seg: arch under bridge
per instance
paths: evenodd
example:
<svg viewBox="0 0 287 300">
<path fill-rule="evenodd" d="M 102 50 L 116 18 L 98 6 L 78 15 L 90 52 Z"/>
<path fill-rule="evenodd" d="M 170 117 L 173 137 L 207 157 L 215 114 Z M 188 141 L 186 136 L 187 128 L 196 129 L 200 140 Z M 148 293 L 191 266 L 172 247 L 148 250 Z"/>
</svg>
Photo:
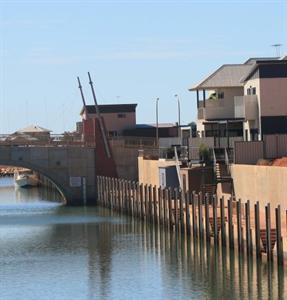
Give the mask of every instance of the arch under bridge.
<svg viewBox="0 0 287 300">
<path fill-rule="evenodd" d="M 20 146 L 4 145 L 0 147 L 0 165 L 3 165 L 28 168 L 35 171 L 45 176 L 53 182 L 64 196 L 68 205 L 96 204 L 96 177 L 95 154 L 95 147 L 71 146 Z"/>
</svg>

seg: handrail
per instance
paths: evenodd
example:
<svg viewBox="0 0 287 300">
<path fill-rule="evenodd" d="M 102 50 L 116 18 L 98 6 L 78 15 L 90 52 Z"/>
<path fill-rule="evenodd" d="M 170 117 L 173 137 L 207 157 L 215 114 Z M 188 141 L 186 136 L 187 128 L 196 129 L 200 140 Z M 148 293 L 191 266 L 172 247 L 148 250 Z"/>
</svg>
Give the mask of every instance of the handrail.
<svg viewBox="0 0 287 300">
<path fill-rule="evenodd" d="M 212 148 L 213 156 L 213 164 L 214 174 L 216 174 L 216 157 L 214 148 Z"/>
<path fill-rule="evenodd" d="M 224 148 L 225 158 L 225 163 L 227 167 L 227 172 L 229 176 L 230 174 L 230 165 L 229 160 L 228 153 L 226 148 Z"/>
</svg>

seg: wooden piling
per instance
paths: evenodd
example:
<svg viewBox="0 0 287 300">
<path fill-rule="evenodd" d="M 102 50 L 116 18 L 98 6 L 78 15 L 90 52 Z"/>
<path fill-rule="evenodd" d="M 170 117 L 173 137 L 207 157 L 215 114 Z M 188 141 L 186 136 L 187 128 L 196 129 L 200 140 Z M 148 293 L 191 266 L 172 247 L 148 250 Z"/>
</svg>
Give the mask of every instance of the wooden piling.
<svg viewBox="0 0 287 300">
<path fill-rule="evenodd" d="M 227 246 L 226 245 L 226 232 L 225 215 L 225 203 L 223 195 L 220 199 L 220 209 L 221 225 L 221 242 L 223 247 Z"/>
<path fill-rule="evenodd" d="M 165 215 L 166 216 L 165 219 L 165 226 L 168 227 L 169 225 L 169 214 L 170 216 L 169 211 L 169 189 L 166 188 L 165 191 L 164 203 Z"/>
<path fill-rule="evenodd" d="M 217 214 L 217 197 L 215 194 L 212 199 L 213 201 L 213 218 L 214 234 L 214 243 L 217 244 L 218 244 L 218 231 Z"/>
<path fill-rule="evenodd" d="M 229 243 L 229 248 L 233 249 L 234 247 L 234 239 L 233 222 L 233 211 L 232 202 L 232 198 L 228 199 L 228 225 Z"/>
<path fill-rule="evenodd" d="M 283 244 L 281 232 L 281 208 L 279 204 L 278 206 L 275 210 L 276 224 L 276 234 L 277 260 L 278 265 L 282 265 L 284 261 L 283 250 Z"/>
<path fill-rule="evenodd" d="M 250 215 L 250 201 L 248 200 L 245 204 L 245 219 L 246 237 L 246 251 L 248 255 L 252 255 L 252 249 L 251 232 Z"/>
<path fill-rule="evenodd" d="M 261 258 L 261 252 L 260 235 L 260 211 L 259 202 L 257 201 L 255 205 L 255 240 L 256 252 L 257 258 Z"/>
<path fill-rule="evenodd" d="M 183 190 L 181 188 L 179 191 L 179 202 L 180 218 L 180 223 L 181 231 L 183 234 L 185 230 L 184 217 L 184 200 L 185 194 Z"/>
<path fill-rule="evenodd" d="M 159 213 L 158 211 L 159 219 L 159 223 L 161 226 L 162 222 L 162 218 L 163 220 L 162 213 L 162 189 L 160 186 L 158 189 L 158 207 Z"/>
<path fill-rule="evenodd" d="M 158 210 L 157 208 L 158 206 L 157 201 L 158 203 L 157 198 L 157 190 L 156 186 L 153 186 L 153 208 L 154 224 L 157 225 L 158 225 Z"/>
<path fill-rule="evenodd" d="M 273 259 L 271 244 L 271 218 L 270 207 L 270 203 L 268 203 L 265 207 L 265 213 L 266 231 L 266 242 L 267 258 L 269 261 Z"/>
<path fill-rule="evenodd" d="M 236 202 L 236 206 L 237 222 L 237 235 L 238 247 L 238 251 L 241 251 L 243 248 L 242 231 L 242 227 L 241 210 L 241 199 L 240 199 Z"/>
<path fill-rule="evenodd" d="M 144 194 L 143 196 L 144 191 L 143 188 L 143 184 L 140 184 L 140 198 L 139 196 L 140 204 L 140 218 L 143 219 L 144 217 L 144 207 L 143 202 Z"/>
<path fill-rule="evenodd" d="M 174 211 L 175 227 L 175 231 L 179 230 L 178 229 L 178 212 L 177 214 L 178 210 L 178 204 L 179 192 L 177 188 L 175 188 L 174 191 L 174 208 L 173 212 Z"/>
<path fill-rule="evenodd" d="M 166 193 L 167 189 L 165 187 L 162 191 L 162 214 L 163 218 L 162 223 L 165 227 L 167 221 L 166 208 L 166 204 L 167 200 L 166 197 Z"/>
<path fill-rule="evenodd" d="M 196 214 L 196 210 L 197 196 L 195 192 L 193 192 L 192 195 L 192 200 L 191 198 L 192 204 L 192 222 L 193 234 L 193 238 L 197 238 L 197 227 Z"/>
<path fill-rule="evenodd" d="M 209 195 L 207 192 L 205 195 L 205 231 L 206 239 L 206 243 L 209 243 L 210 241 L 210 231 L 209 214 Z"/>
<path fill-rule="evenodd" d="M 199 235 L 200 239 L 203 239 L 204 234 L 203 227 L 202 210 L 202 192 L 199 192 L 198 199 L 198 215 L 199 231 Z"/>
<path fill-rule="evenodd" d="M 188 235 L 190 235 L 190 212 L 189 208 L 190 198 L 190 193 L 187 191 L 185 194 L 185 213 L 186 219 L 185 217 L 186 233 Z"/>
<path fill-rule="evenodd" d="M 153 220 L 153 206 L 152 191 L 152 187 L 151 183 L 148 187 L 148 193 L 149 197 L 148 195 L 149 203 L 149 219 L 152 224 Z"/>
<path fill-rule="evenodd" d="M 173 217 L 172 208 L 173 210 L 172 203 L 172 191 L 170 187 L 168 190 L 168 204 L 169 220 L 169 229 L 172 230 L 173 228 Z"/>
</svg>

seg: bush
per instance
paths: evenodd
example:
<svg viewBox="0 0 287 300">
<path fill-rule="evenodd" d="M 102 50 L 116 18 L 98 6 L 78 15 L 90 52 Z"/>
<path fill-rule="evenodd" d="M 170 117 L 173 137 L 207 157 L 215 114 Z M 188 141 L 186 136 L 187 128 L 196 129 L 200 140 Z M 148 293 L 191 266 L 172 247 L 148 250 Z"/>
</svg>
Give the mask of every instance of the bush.
<svg viewBox="0 0 287 300">
<path fill-rule="evenodd" d="M 204 144 L 200 144 L 199 148 L 199 152 L 200 160 L 206 164 L 209 164 L 211 161 L 210 154 L 210 150 L 208 146 Z"/>
</svg>

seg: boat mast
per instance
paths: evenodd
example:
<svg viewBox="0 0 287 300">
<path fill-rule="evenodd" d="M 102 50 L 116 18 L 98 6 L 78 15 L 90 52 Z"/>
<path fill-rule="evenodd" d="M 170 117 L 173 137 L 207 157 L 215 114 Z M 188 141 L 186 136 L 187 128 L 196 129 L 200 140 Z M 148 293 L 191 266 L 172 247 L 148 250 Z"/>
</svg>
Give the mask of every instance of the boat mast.
<svg viewBox="0 0 287 300">
<path fill-rule="evenodd" d="M 91 87 L 93 97 L 95 105 L 96 112 L 97 118 L 98 118 L 100 127 L 101 133 L 103 140 L 106 154 L 109 159 L 111 156 L 110 151 L 106 134 L 102 118 L 101 119 L 100 111 L 98 106 L 94 89 L 92 80 L 91 79 L 90 73 L 88 71 L 89 83 Z"/>
</svg>

